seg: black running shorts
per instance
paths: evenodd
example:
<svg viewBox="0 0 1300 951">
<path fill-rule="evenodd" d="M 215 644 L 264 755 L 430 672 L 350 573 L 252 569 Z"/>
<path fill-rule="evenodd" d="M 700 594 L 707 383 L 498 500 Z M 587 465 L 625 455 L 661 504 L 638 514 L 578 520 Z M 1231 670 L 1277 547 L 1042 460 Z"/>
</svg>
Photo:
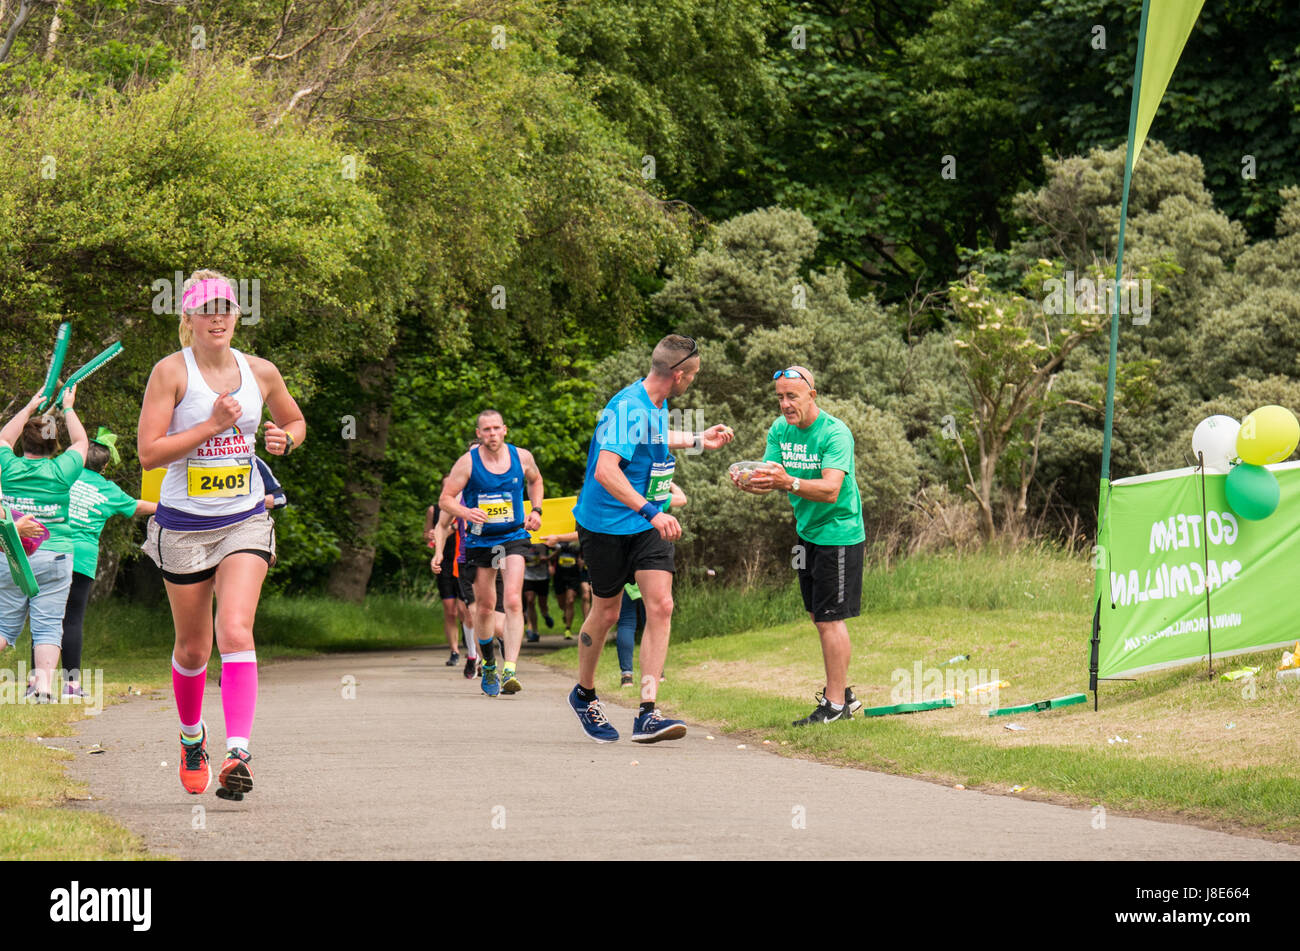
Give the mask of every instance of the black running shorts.
<svg viewBox="0 0 1300 951">
<path fill-rule="evenodd" d="M 584 562 L 588 568 L 593 596 L 608 598 L 621 594 L 624 585 L 635 581 L 635 572 L 642 570 L 661 570 L 674 573 L 674 544 L 661 538 L 657 529 L 651 528 L 633 535 L 617 535 L 591 532 L 579 525 L 577 529 Z"/>
<path fill-rule="evenodd" d="M 453 573 L 453 565 L 448 561 L 444 561 L 441 572 L 436 575 L 440 599 L 454 599 L 460 597 L 458 579 Z"/>
<path fill-rule="evenodd" d="M 557 597 L 562 597 L 565 591 L 572 590 L 576 592 L 581 590 L 581 579 L 579 569 L 575 568 L 557 568 L 552 580 L 555 593 Z"/>
<path fill-rule="evenodd" d="M 837 621 L 859 616 L 863 570 L 864 542 L 846 546 L 818 546 L 799 537 L 799 543 L 806 550 L 802 566 L 797 571 L 805 609 L 813 615 L 814 621 Z"/>
<path fill-rule="evenodd" d="M 466 546 L 465 550 L 466 558 L 466 563 L 486 567 L 504 567 L 500 564 L 493 566 L 493 559 L 499 556 L 503 558 L 511 555 L 528 556 L 532 542 L 526 538 L 511 541 L 480 546 Z"/>
<path fill-rule="evenodd" d="M 477 572 L 476 566 L 466 563 L 459 566 L 459 579 L 458 577 L 460 598 L 468 606 L 472 606 L 475 601 L 473 582 Z M 496 601 L 495 612 L 504 614 L 504 596 L 503 573 L 498 569 L 496 581 Z"/>
</svg>

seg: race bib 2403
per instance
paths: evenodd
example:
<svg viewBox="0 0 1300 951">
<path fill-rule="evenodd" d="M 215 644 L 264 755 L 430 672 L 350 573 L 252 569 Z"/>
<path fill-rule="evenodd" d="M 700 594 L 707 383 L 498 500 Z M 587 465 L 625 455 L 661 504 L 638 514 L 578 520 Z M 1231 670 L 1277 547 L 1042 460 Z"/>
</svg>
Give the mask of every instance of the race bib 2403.
<svg viewBox="0 0 1300 951">
<path fill-rule="evenodd" d="M 251 491 L 251 465 L 201 466 L 190 464 L 187 469 L 187 492 L 190 497 L 227 498 L 249 495 Z"/>
</svg>

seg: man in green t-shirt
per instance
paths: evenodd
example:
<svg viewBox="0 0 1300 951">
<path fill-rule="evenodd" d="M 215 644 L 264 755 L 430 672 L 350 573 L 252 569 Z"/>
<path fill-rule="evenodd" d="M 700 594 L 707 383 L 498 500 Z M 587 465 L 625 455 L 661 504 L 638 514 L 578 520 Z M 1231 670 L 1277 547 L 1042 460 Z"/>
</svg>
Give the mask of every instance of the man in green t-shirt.
<svg viewBox="0 0 1300 951">
<path fill-rule="evenodd" d="M 803 601 L 821 638 L 827 683 L 816 707 L 810 715 L 793 723 L 797 726 L 851 719 L 853 710 L 861 706 L 846 683 L 851 651 L 846 619 L 859 616 L 865 535 L 855 472 L 853 434 L 843 422 L 817 407 L 813 372 L 798 365 L 774 373 L 775 389 L 782 415 L 769 428 L 764 461 L 769 465 L 754 472 L 748 481 L 733 473 L 733 482 L 745 491 L 762 495 L 775 489 L 787 492 L 793 508 L 800 545 L 796 563 Z"/>
</svg>

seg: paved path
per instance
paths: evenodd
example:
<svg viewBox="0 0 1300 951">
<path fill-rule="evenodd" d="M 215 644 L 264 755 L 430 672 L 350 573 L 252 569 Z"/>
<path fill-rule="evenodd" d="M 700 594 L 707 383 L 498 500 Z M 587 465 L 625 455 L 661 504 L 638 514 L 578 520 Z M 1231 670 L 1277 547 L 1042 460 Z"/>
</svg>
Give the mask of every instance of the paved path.
<svg viewBox="0 0 1300 951">
<path fill-rule="evenodd" d="M 67 748 L 80 752 L 69 771 L 89 783 L 94 800 L 75 807 L 97 809 L 118 819 L 160 853 L 192 859 L 566 859 L 1297 859 L 1299 848 L 1168 823 L 1109 816 L 1104 830 L 1093 829 L 1091 812 L 784 757 L 696 728 L 676 743 L 596 745 L 585 738 L 565 702 L 571 677 L 526 662 L 520 669 L 524 692 L 490 701 L 434 650 L 347 655 L 264 665 L 253 744 L 257 789 L 241 804 L 183 794 L 177 776 L 176 720 L 170 693 L 132 700 L 85 721 Z M 205 701 L 215 764 L 224 745 L 219 690 L 211 680 Z M 633 709 L 608 705 L 612 721 L 629 736 Z M 343 677 L 355 677 L 355 699 L 343 699 Z M 109 751 L 84 756 L 96 742 Z"/>
</svg>

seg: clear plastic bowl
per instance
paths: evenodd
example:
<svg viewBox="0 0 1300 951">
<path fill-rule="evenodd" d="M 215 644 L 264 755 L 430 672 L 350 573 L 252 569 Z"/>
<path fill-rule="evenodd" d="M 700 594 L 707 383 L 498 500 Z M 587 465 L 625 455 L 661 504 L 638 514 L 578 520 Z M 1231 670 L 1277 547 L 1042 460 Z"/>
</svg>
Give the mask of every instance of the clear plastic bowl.
<svg viewBox="0 0 1300 951">
<path fill-rule="evenodd" d="M 770 467 L 767 462 L 759 460 L 746 460 L 733 463 L 729 468 L 729 472 L 738 476 L 741 483 L 748 483 L 750 479 L 756 471 Z"/>
</svg>

